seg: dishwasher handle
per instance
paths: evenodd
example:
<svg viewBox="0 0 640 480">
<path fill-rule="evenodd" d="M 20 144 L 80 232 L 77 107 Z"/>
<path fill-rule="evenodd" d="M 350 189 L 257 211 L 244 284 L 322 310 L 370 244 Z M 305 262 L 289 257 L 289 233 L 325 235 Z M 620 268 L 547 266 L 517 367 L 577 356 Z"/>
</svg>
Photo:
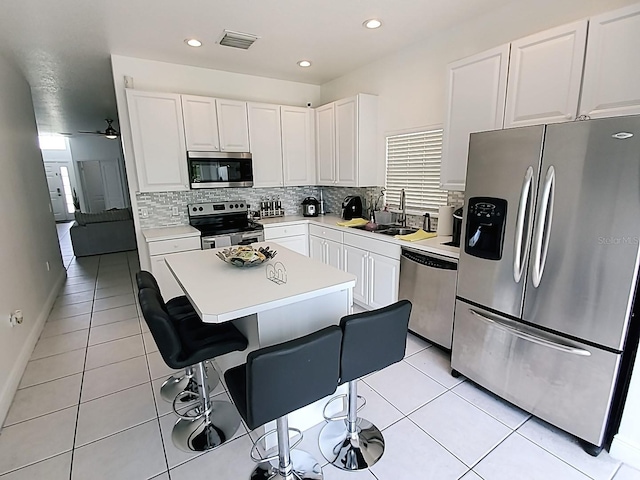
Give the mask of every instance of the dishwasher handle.
<svg viewBox="0 0 640 480">
<path fill-rule="evenodd" d="M 438 256 L 434 256 L 429 254 L 423 254 L 410 250 L 402 249 L 402 257 L 403 257 L 413 262 L 432 268 L 443 270 L 451 270 L 456 271 L 458 267 L 457 263 L 454 261 L 444 259 Z"/>
</svg>

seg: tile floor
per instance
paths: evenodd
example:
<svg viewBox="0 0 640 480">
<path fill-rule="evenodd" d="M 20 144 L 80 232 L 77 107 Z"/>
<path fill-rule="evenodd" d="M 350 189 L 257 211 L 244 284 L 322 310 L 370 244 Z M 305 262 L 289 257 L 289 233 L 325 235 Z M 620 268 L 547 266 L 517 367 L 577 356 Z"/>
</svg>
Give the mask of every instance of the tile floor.
<svg viewBox="0 0 640 480">
<path fill-rule="evenodd" d="M 248 456 L 252 440 L 243 426 L 232 441 L 206 454 L 186 454 L 172 446 L 170 434 L 175 418 L 168 403 L 159 398 L 159 386 L 172 371 L 164 365 L 135 303 L 133 276 L 139 267 L 135 252 L 68 260 L 68 278 L 33 353 L 0 436 L 0 480 L 61 479 L 85 480 L 188 479 L 245 480 L 254 466 Z M 359 390 L 369 402 L 361 414 L 382 429 L 387 443 L 384 457 L 367 472 L 346 473 L 327 465 L 323 469 L 326 480 L 367 480 L 461 479 L 465 480 L 564 479 L 640 479 L 639 472 L 612 459 L 605 451 L 596 459 L 585 454 L 572 438 L 482 390 L 463 378 L 451 378 L 447 354 L 412 335 L 408 336 L 406 359 L 359 382 Z M 301 447 L 323 461 L 316 443 L 321 424 L 306 432 Z M 218 399 L 230 399 L 221 384 L 214 393 Z"/>
</svg>

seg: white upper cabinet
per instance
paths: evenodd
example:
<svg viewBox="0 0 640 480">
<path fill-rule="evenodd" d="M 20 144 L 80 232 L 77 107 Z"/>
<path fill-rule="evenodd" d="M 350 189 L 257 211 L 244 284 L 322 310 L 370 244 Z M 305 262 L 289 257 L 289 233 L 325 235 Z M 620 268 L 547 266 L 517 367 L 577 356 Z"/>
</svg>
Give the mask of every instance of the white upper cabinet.
<svg viewBox="0 0 640 480">
<path fill-rule="evenodd" d="M 310 108 L 281 106 L 282 154 L 285 186 L 303 186 L 315 184 L 314 126 L 314 112 Z M 253 140 L 251 142 L 253 149 Z"/>
<path fill-rule="evenodd" d="M 358 132 L 357 97 L 352 97 L 335 102 L 335 139 L 336 173 L 335 184 L 342 186 L 357 186 Z"/>
<path fill-rule="evenodd" d="M 378 134 L 378 99 L 375 95 L 360 94 L 316 108 L 317 185 L 370 186 L 381 185 L 384 181 L 385 163 L 379 152 L 378 145 L 381 138 Z"/>
<path fill-rule="evenodd" d="M 578 109 L 588 22 L 584 20 L 533 35 L 511 43 L 507 94 L 504 125 L 505 128 L 566 121 L 575 119 Z"/>
<path fill-rule="evenodd" d="M 186 147 L 180 95 L 167 93 L 147 92 L 127 89 L 126 93 L 133 145 L 133 150 L 138 180 L 139 192 L 169 191 L 189 189 L 186 155 Z"/>
<path fill-rule="evenodd" d="M 254 186 L 259 187 L 277 187 L 283 185 L 283 169 L 281 135 L 281 114 L 279 105 L 274 105 L 254 103 L 247 103 L 250 143 L 253 162 Z"/>
<path fill-rule="evenodd" d="M 441 188 L 449 190 L 464 190 L 465 184 L 469 137 L 470 133 L 489 130 L 502 129 L 503 123 L 509 53 L 509 45 L 505 45 L 449 64 L 447 71 L 446 111 L 441 170 Z"/>
<path fill-rule="evenodd" d="M 216 109 L 216 100 L 213 98 L 197 96 L 182 95 L 182 106 L 184 122 L 187 151 L 219 151 L 220 147 L 218 131 L 218 125 Z"/>
<path fill-rule="evenodd" d="M 636 5 L 592 17 L 589 26 L 589 37 L 587 49 L 582 94 L 579 113 L 592 118 L 640 114 L 640 55 L 638 51 L 640 44 L 640 5 Z"/>
<path fill-rule="evenodd" d="M 330 103 L 316 109 L 316 146 L 317 176 L 318 184 L 323 185 L 333 185 L 336 179 L 335 168 L 335 133 L 334 104 Z"/>
<path fill-rule="evenodd" d="M 220 150 L 224 152 L 250 152 L 248 129 L 247 108 L 246 102 L 220 99 L 216 99 L 218 126 L 220 145 Z"/>
</svg>

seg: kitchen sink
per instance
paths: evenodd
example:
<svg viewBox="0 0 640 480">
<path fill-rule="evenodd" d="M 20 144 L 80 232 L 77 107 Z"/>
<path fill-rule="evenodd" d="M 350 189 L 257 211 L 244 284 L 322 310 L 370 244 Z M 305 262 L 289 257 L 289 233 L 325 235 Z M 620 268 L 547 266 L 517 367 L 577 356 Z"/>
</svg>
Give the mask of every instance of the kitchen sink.
<svg viewBox="0 0 640 480">
<path fill-rule="evenodd" d="M 412 228 L 397 227 L 393 228 L 389 228 L 382 230 L 378 230 L 377 233 L 379 233 L 391 236 L 400 235 L 405 235 L 414 233 L 418 231 L 418 229 L 416 228 Z"/>
<path fill-rule="evenodd" d="M 351 228 L 362 230 L 379 233 L 383 230 L 389 229 L 394 227 L 394 225 L 390 225 L 378 224 L 373 228 L 372 229 L 371 224 L 366 224 L 368 225 L 362 225 L 350 227 Z"/>
</svg>

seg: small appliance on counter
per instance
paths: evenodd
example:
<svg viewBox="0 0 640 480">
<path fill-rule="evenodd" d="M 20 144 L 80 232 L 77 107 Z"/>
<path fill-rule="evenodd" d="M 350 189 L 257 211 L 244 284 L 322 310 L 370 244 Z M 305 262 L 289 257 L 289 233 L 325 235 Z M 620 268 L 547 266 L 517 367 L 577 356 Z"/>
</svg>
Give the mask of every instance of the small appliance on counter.
<svg viewBox="0 0 640 480">
<path fill-rule="evenodd" d="M 303 216 L 308 217 L 314 217 L 318 216 L 320 203 L 318 201 L 315 197 L 307 197 L 302 201 L 302 206 Z"/>
<path fill-rule="evenodd" d="M 452 239 L 450 242 L 444 243 L 444 245 L 458 247 L 460 247 L 460 243 L 461 237 L 462 227 L 463 211 L 464 207 L 461 207 L 453 211 L 452 218 L 453 218 L 452 225 Z"/>
<path fill-rule="evenodd" d="M 350 220 L 356 218 L 361 218 L 363 213 L 363 209 L 362 200 L 360 196 L 348 196 L 343 200 L 342 207 L 342 215 L 341 215 L 344 220 Z"/>
</svg>

